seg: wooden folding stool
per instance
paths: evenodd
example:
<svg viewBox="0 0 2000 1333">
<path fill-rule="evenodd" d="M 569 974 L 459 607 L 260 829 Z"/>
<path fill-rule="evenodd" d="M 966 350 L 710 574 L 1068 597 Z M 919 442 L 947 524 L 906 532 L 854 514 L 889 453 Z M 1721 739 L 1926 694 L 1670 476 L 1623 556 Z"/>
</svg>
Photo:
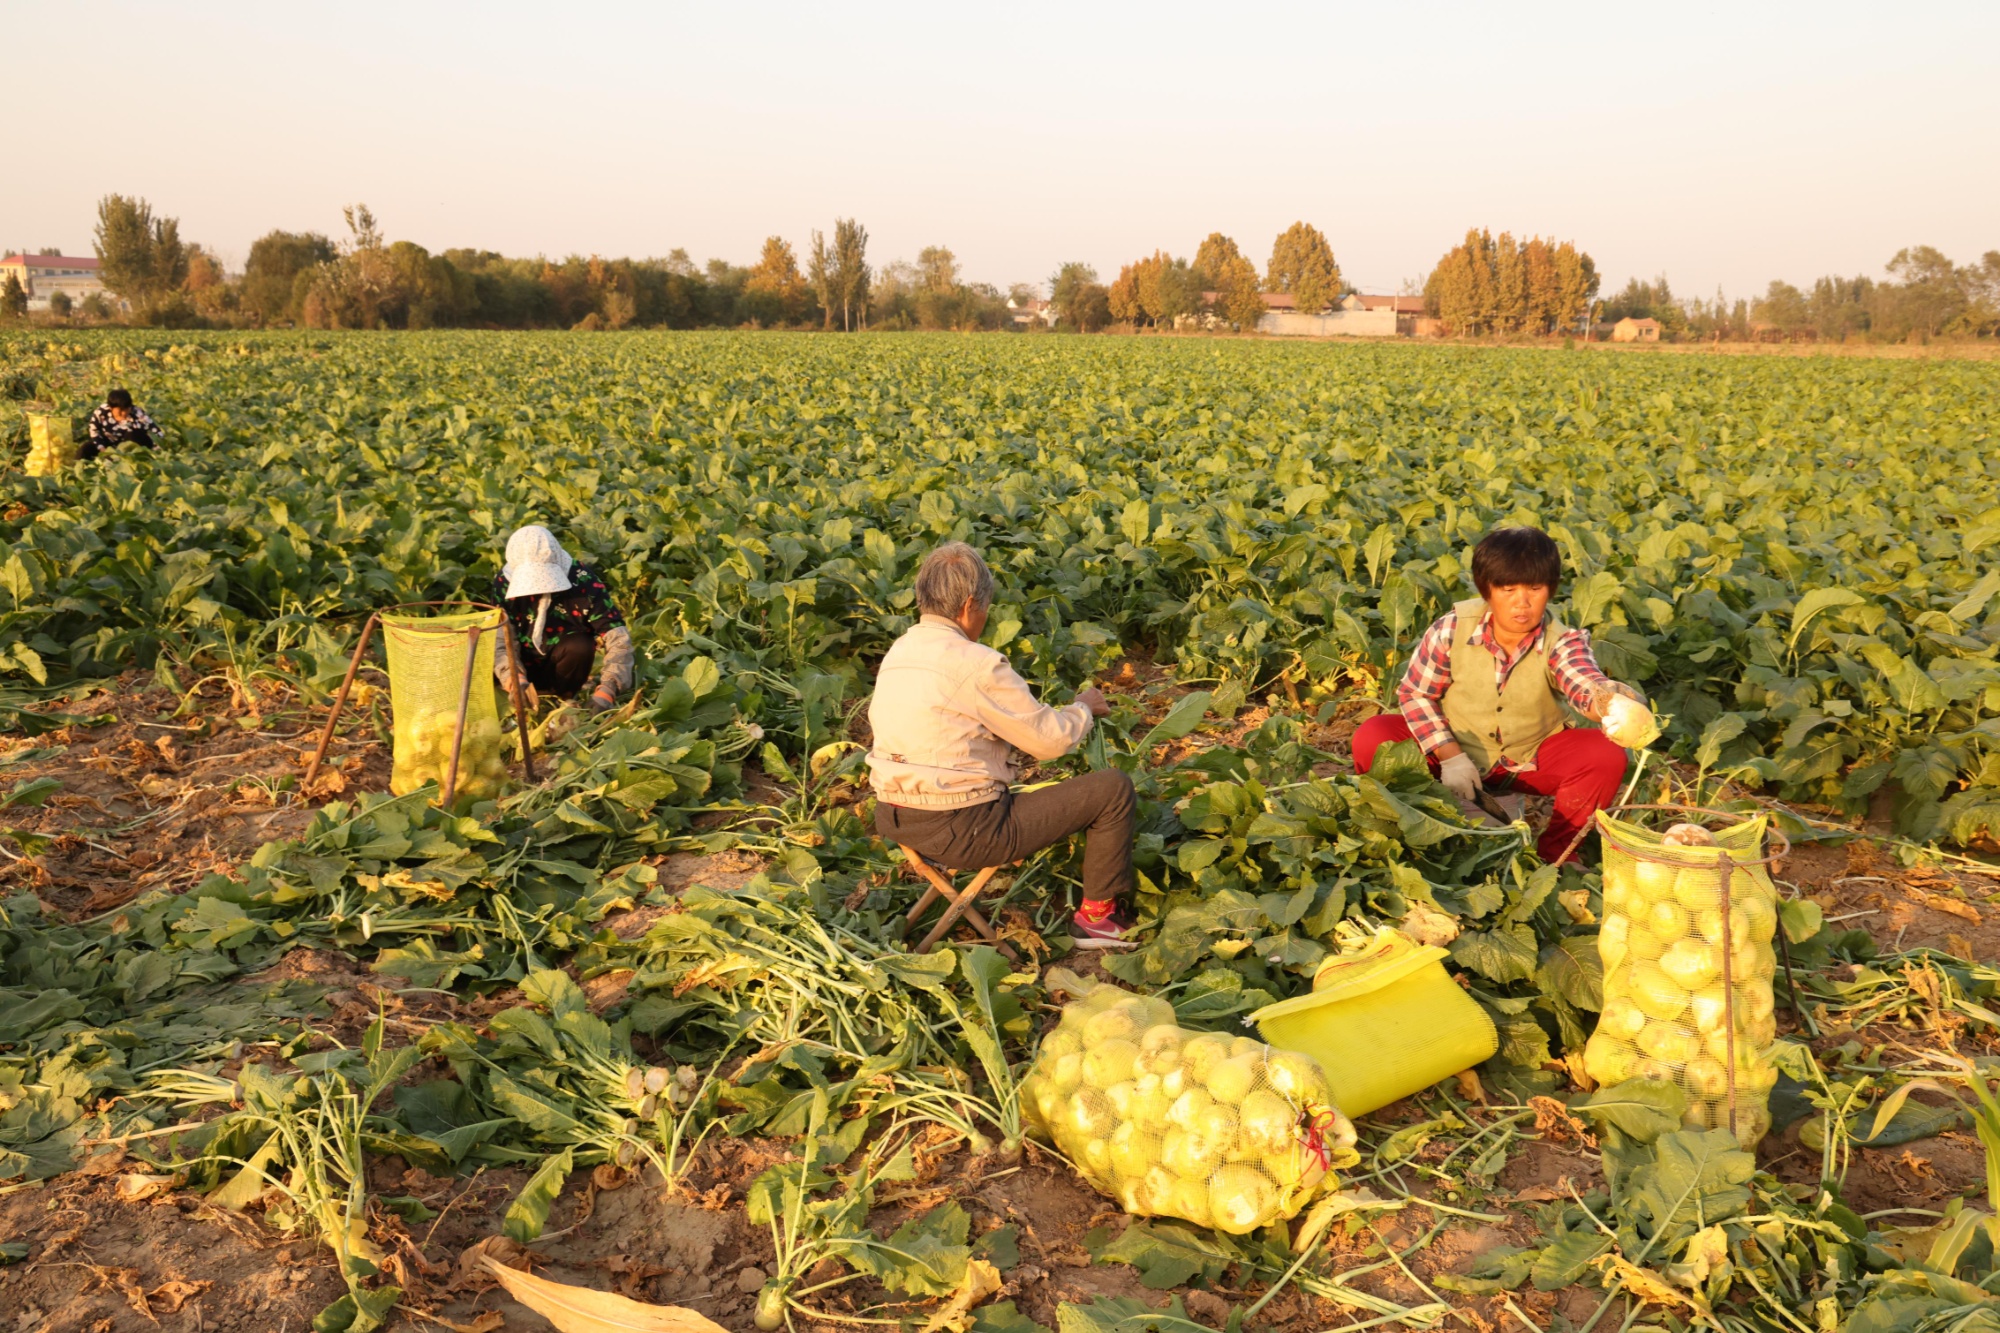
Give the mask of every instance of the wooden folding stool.
<svg viewBox="0 0 2000 1333">
<path fill-rule="evenodd" d="M 927 953 L 946 935 L 962 916 L 980 936 L 992 944 L 1011 960 L 1018 961 L 1017 952 L 996 934 L 991 924 L 975 905 L 978 896 L 1001 867 L 996 865 L 980 869 L 962 891 L 954 887 L 953 878 L 908 846 L 898 843 L 907 863 L 928 882 L 928 887 L 906 917 L 907 925 L 912 928 L 934 899 L 942 898 L 947 909 L 914 951 L 919 954 Z"/>
</svg>

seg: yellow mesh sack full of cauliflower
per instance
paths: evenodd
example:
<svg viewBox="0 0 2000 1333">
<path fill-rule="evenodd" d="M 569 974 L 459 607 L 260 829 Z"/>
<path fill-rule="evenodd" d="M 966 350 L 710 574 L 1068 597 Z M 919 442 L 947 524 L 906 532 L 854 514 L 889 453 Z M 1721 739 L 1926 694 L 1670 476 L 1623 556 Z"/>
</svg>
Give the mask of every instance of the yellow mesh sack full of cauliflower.
<svg viewBox="0 0 2000 1333">
<path fill-rule="evenodd" d="M 1765 826 L 1763 816 L 1714 833 L 1694 824 L 1678 824 L 1661 833 L 1598 812 L 1603 847 L 1603 919 L 1598 942 L 1604 977 L 1602 1011 L 1584 1052 L 1585 1072 L 1602 1086 L 1639 1078 L 1673 1083 L 1685 1092 L 1687 1127 L 1732 1129 L 1747 1148 L 1769 1129 L 1768 1096 L 1778 1073 L 1768 1054 L 1776 1035 L 1773 940 L 1778 923 L 1776 889 L 1761 861 Z"/>
<path fill-rule="evenodd" d="M 1058 1026 L 1045 1037 L 1034 1066 L 1021 1087 L 1028 1126 L 1065 1155 L 1088 1182 L 1137 1216 L 1166 1216 L 1240 1235 L 1293 1216 L 1311 1200 L 1339 1187 L 1335 1172 L 1358 1161 L 1353 1127 L 1333 1104 L 1331 1089 L 1317 1062 L 1300 1053 L 1273 1049 L 1257 1039 L 1181 1029 L 1170 1003 L 1105 985 L 1065 1006 Z"/>
<path fill-rule="evenodd" d="M 502 795 L 508 782 L 507 743 L 502 731 L 492 684 L 494 651 L 499 641 L 500 612 L 496 610 L 440 616 L 383 616 L 382 622 L 391 686 L 393 730 L 391 792 L 401 796 L 434 782 L 442 795 L 450 779 L 462 692 L 467 702 L 463 739 L 456 746 L 458 765 L 454 805 L 461 808 Z M 472 675 L 469 693 L 464 688 L 473 628 L 480 631 L 470 662 Z"/>
</svg>

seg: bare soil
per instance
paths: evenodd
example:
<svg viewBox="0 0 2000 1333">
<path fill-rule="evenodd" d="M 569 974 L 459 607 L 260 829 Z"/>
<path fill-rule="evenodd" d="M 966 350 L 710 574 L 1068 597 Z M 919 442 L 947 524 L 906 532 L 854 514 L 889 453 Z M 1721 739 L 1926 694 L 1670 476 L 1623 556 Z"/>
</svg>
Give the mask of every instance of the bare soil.
<svg viewBox="0 0 2000 1333">
<path fill-rule="evenodd" d="M 0 738 L 0 780 L 8 784 L 53 777 L 63 788 L 41 807 L 10 807 L 7 824 L 54 838 L 54 845 L 37 857 L 0 860 L 0 892 L 25 887 L 71 920 L 102 914 L 153 888 L 182 891 L 246 859 L 264 842 L 301 833 L 318 804 L 347 792 L 386 787 L 389 751 L 364 709 L 350 715 L 308 797 L 296 787 L 318 738 L 319 717 L 309 717 L 287 687 L 213 680 L 196 688 L 191 715 L 180 715 L 181 698 L 142 673 L 128 673 L 91 695 L 63 705 L 61 711 L 77 717 L 110 719 L 101 725 L 69 725 L 37 736 Z"/>
</svg>

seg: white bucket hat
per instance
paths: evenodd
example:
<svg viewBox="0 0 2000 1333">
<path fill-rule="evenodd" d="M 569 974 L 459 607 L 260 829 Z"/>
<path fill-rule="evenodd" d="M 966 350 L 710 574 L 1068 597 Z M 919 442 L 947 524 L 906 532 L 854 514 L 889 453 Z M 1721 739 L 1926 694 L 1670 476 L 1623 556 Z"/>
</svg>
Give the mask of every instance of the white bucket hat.
<svg viewBox="0 0 2000 1333">
<path fill-rule="evenodd" d="M 501 572 L 507 583 L 507 599 L 534 596 L 540 598 L 530 640 L 536 651 L 543 651 L 543 637 L 552 594 L 572 588 L 568 574 L 574 562 L 547 528 L 537 525 L 528 525 L 516 530 L 509 538 L 506 549 L 506 561 Z"/>
<path fill-rule="evenodd" d="M 517 529 L 509 538 L 506 548 L 506 560 L 501 572 L 507 583 L 506 595 L 509 599 L 567 591 L 572 587 L 568 574 L 574 562 L 547 528 L 535 524 Z"/>
</svg>

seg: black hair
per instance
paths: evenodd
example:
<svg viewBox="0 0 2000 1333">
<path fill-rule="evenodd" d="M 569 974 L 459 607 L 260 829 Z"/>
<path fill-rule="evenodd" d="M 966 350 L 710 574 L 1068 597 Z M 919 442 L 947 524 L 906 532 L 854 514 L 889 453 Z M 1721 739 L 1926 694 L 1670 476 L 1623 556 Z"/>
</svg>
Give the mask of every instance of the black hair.
<svg viewBox="0 0 2000 1333">
<path fill-rule="evenodd" d="M 130 411 L 134 410 L 133 400 L 129 391 L 123 388 L 112 388 L 106 396 L 106 405 L 111 407 Z"/>
<path fill-rule="evenodd" d="M 1472 560 L 1472 578 L 1482 597 L 1486 597 L 1493 586 L 1544 585 L 1554 594 L 1561 581 L 1561 558 L 1559 548 L 1549 535 L 1537 528 L 1523 526 L 1498 528 L 1487 534 L 1475 548 Z"/>
</svg>

